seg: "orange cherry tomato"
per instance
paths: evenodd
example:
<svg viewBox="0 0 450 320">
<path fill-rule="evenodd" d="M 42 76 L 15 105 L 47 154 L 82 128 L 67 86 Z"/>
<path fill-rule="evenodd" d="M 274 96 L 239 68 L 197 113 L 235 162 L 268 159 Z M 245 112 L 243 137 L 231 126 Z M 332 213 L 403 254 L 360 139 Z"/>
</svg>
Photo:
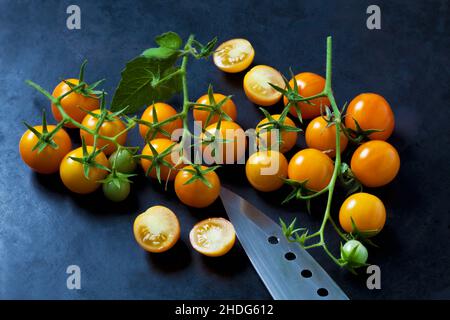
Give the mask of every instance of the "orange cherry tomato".
<svg viewBox="0 0 450 320">
<path fill-rule="evenodd" d="M 251 44 L 248 40 L 244 39 L 233 39 L 225 42 L 218 46 L 213 56 L 214 64 L 221 70 L 225 72 L 231 73 L 235 73 L 240 72 L 246 69 L 252 62 L 254 58 L 255 52 Z"/>
<path fill-rule="evenodd" d="M 63 183 L 68 189 L 75 193 L 84 194 L 90 193 L 96 190 L 101 184 L 99 181 L 104 179 L 108 173 L 106 170 L 91 166 L 89 170 L 88 178 L 85 177 L 83 164 L 70 158 L 72 157 L 83 158 L 82 146 L 69 152 L 62 160 L 60 166 L 60 176 Z M 100 152 L 94 159 L 97 163 L 105 167 L 109 167 L 109 162 L 104 153 Z M 93 146 L 86 146 L 89 153 L 93 152 Z"/>
<path fill-rule="evenodd" d="M 371 133 L 368 137 L 373 140 L 387 140 L 391 135 L 394 129 L 395 123 L 394 115 L 388 102 L 380 95 L 373 93 L 363 93 L 354 98 L 349 104 L 346 112 L 345 121 L 346 127 L 356 130 L 356 125 L 355 120 L 357 121 L 361 129 L 364 130 L 374 129 L 383 131 Z"/>
<path fill-rule="evenodd" d="M 305 186 L 309 189 L 315 191 L 320 191 L 328 185 L 333 175 L 334 165 L 330 158 L 318 150 L 309 148 L 310 149 L 304 149 L 295 154 L 288 164 L 288 178 L 300 182 L 307 181 Z"/>
<path fill-rule="evenodd" d="M 374 236 L 382 230 L 385 224 L 386 218 L 386 211 L 383 202 L 376 196 L 366 193 L 357 193 L 350 196 L 345 200 L 340 209 L 339 216 L 340 225 L 346 232 L 350 233 L 354 231 L 353 222 L 357 230 L 367 236 Z"/>
<path fill-rule="evenodd" d="M 207 125 L 218 122 L 220 116 L 216 114 L 211 116 L 208 124 L 206 124 L 207 119 L 210 113 L 209 111 L 205 110 L 201 110 L 194 107 L 193 116 L 195 121 L 201 121 L 203 126 Z M 222 106 L 222 109 L 234 122 L 237 118 L 237 111 L 236 106 L 232 100 L 228 99 Z M 202 104 L 206 104 L 210 105 L 212 103 L 209 99 L 207 94 L 200 97 L 197 101 L 197 103 Z M 214 93 L 213 96 L 216 103 L 218 103 L 225 99 L 226 97 L 224 94 Z"/>
<path fill-rule="evenodd" d="M 308 97 L 313 96 L 322 92 L 325 87 L 325 79 L 321 76 L 314 73 L 308 72 L 303 72 L 305 73 L 300 73 L 295 76 L 298 88 L 298 93 L 303 97 Z M 321 115 L 321 108 L 330 105 L 330 103 L 327 97 L 319 97 L 321 98 L 316 98 L 309 101 L 311 104 L 304 102 L 298 102 L 296 105 L 301 110 L 302 119 L 311 119 Z M 290 112 L 292 115 L 297 117 L 297 113 L 295 105 L 292 105 L 290 109 Z M 294 88 L 294 79 L 291 79 L 289 83 L 291 88 Z M 285 106 L 288 102 L 288 99 L 285 96 L 283 99 Z"/>
<path fill-rule="evenodd" d="M 333 123 L 330 127 L 326 120 L 321 116 L 314 119 L 309 123 L 305 132 L 305 137 L 306 143 L 309 148 L 313 148 L 322 151 L 331 157 L 334 157 L 336 153 L 336 127 Z M 340 134 L 340 146 L 341 154 L 346 148 L 349 141 L 341 129 Z"/>
<path fill-rule="evenodd" d="M 72 144 L 69 135 L 63 129 L 59 129 L 53 138 L 53 140 L 59 148 L 55 149 L 48 145 L 38 154 L 38 149 L 32 150 L 34 146 L 38 143 L 38 138 L 32 131 L 28 130 L 21 137 L 19 144 L 19 149 L 22 160 L 32 169 L 37 172 L 45 174 L 53 173 L 58 171 L 61 162 L 64 157 L 71 149 Z M 43 133 L 43 126 L 33 126 L 39 133 Z M 46 129 L 50 132 L 55 129 L 55 125 L 48 125 Z"/>
<path fill-rule="evenodd" d="M 148 106 L 142 114 L 141 119 L 146 121 L 152 123 L 154 122 L 153 115 L 153 108 L 155 108 L 157 118 L 159 123 L 176 115 L 177 111 L 171 106 L 165 103 L 158 102 L 153 105 Z M 182 128 L 182 119 L 178 118 L 161 126 L 161 129 L 171 134 L 177 129 Z M 140 123 L 139 128 L 140 134 L 145 140 L 149 127 Z M 170 138 L 159 132 L 158 132 L 154 138 Z"/>
<path fill-rule="evenodd" d="M 125 125 L 118 117 L 115 117 L 113 121 L 105 120 L 102 124 L 99 130 L 99 133 L 104 136 L 112 138 L 127 128 Z M 95 116 L 88 114 L 85 117 L 82 122 L 82 125 L 91 130 L 95 130 L 101 113 L 100 108 L 91 112 L 98 116 Z M 102 151 L 107 155 L 112 154 L 117 148 L 115 144 L 111 141 L 101 138 L 97 138 L 97 147 L 100 148 L 104 146 L 108 146 Z M 85 141 L 86 145 L 94 145 L 94 136 L 86 131 L 80 128 L 80 135 Z M 120 145 L 124 145 L 126 141 L 127 137 L 127 132 L 125 132 L 118 137 L 117 141 Z M 112 113 L 109 111 L 107 112 L 110 114 Z"/>
<path fill-rule="evenodd" d="M 187 171 L 182 169 L 177 173 L 174 184 L 176 194 L 180 201 L 189 206 L 197 208 L 203 208 L 210 205 L 218 198 L 220 191 L 220 181 L 218 175 L 213 171 L 208 172 L 204 176 L 211 186 L 206 185 L 202 180 L 198 179 L 194 180 L 192 183 L 186 184 L 193 176 L 192 172 Z M 183 169 L 193 170 L 193 166 L 187 166 Z M 206 169 L 206 167 L 202 166 L 202 170 Z"/>
<path fill-rule="evenodd" d="M 258 151 L 251 155 L 247 161 L 246 166 L 246 175 L 248 180 L 253 187 L 258 190 L 264 192 L 274 191 L 280 188 L 284 183 L 283 179 L 287 178 L 288 164 L 287 160 L 283 154 L 277 151 L 267 150 L 269 151 Z"/>
<path fill-rule="evenodd" d="M 201 221 L 194 226 L 189 235 L 191 244 L 195 250 L 204 255 L 214 257 L 222 256 L 229 252 L 234 245 L 236 237 L 233 225 L 227 220 L 223 218 L 208 218 L 208 219 Z"/>
<path fill-rule="evenodd" d="M 379 187 L 387 184 L 395 178 L 400 168 L 400 158 L 396 149 L 390 144 L 384 141 L 378 140 L 373 140 L 363 144 L 356 149 L 351 160 L 351 169 L 356 177 L 364 186 L 371 187 Z"/>
<path fill-rule="evenodd" d="M 203 132 L 200 139 L 203 141 L 208 141 L 213 136 L 219 139 L 212 143 L 202 145 L 203 153 L 203 157 L 207 164 L 218 163 L 218 164 L 227 163 L 235 163 L 239 160 L 242 159 L 245 154 L 246 146 L 246 138 L 244 130 L 235 122 L 227 121 L 221 121 L 219 133 L 217 133 L 217 123 L 210 124 L 205 130 L 211 135 L 209 136 Z"/>
<path fill-rule="evenodd" d="M 177 216 L 169 208 L 162 206 L 152 206 L 143 213 L 137 216 L 134 222 L 133 229 L 134 235 L 137 242 L 144 250 L 154 253 L 159 253 L 167 251 L 174 246 L 179 239 L 180 235 L 180 225 Z"/>
<path fill-rule="evenodd" d="M 81 94 L 76 92 L 72 92 L 63 98 L 60 103 L 63 109 L 70 117 L 80 123 L 86 115 L 86 112 L 82 109 L 92 111 L 99 108 L 100 104 L 99 98 L 94 96 L 85 96 Z M 63 81 L 57 85 L 52 93 L 53 97 L 57 98 L 65 94 L 71 90 L 71 87 Z M 57 105 L 52 104 L 52 112 L 54 117 L 58 122 L 62 120 L 61 114 L 56 106 Z M 74 85 L 75 86 L 79 84 L 79 79 L 67 79 L 66 81 Z M 72 123 L 66 123 L 65 126 L 71 128 L 76 128 Z"/>
<path fill-rule="evenodd" d="M 278 144 L 278 141 L 272 141 L 272 134 L 275 137 L 273 130 L 267 130 L 267 127 L 262 126 L 270 120 L 266 118 L 259 122 L 256 128 L 256 132 L 259 133 L 260 146 L 266 146 L 267 148 L 271 148 L 275 146 L 278 146 L 280 152 L 285 153 L 292 149 L 296 143 L 297 139 L 298 133 L 294 131 L 287 131 L 282 129 L 277 133 L 281 135 L 281 143 L 279 147 Z M 288 117 L 286 117 L 282 124 L 292 127 L 296 127 L 295 123 Z M 281 115 L 279 114 L 272 115 L 274 120 L 279 120 Z"/>
<path fill-rule="evenodd" d="M 263 65 L 257 65 L 248 71 L 245 76 L 243 84 L 245 93 L 249 100 L 257 105 L 266 106 L 271 106 L 278 102 L 281 98 L 282 94 L 269 85 L 269 82 L 284 89 L 285 85 L 282 76 L 277 70 L 269 66 Z"/>
<path fill-rule="evenodd" d="M 183 164 L 179 163 L 176 167 L 175 165 L 178 161 L 179 155 L 177 143 L 165 138 L 159 138 L 150 141 L 149 143 L 154 147 L 158 154 L 162 153 L 166 150 L 173 145 L 171 152 L 164 157 L 164 160 L 176 168 L 172 169 L 162 164 L 160 166 L 160 176 L 162 180 L 166 180 L 173 181 L 177 173 L 177 169 L 181 168 Z M 153 160 L 141 158 L 141 165 L 145 173 L 151 165 Z M 142 151 L 142 155 L 146 155 L 153 156 L 153 152 L 147 143 Z M 157 177 L 157 172 L 155 167 L 149 172 L 149 176 L 156 179 Z"/>
</svg>

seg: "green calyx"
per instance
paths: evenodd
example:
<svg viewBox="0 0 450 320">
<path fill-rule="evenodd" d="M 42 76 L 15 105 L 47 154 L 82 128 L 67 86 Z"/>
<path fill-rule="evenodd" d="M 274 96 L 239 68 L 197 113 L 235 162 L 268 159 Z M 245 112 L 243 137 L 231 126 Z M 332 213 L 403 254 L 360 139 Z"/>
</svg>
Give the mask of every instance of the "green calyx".
<svg viewBox="0 0 450 320">
<path fill-rule="evenodd" d="M 155 170 L 158 182 L 160 183 L 162 182 L 161 177 L 161 166 L 165 166 L 172 170 L 176 168 L 172 164 L 165 159 L 172 151 L 172 149 L 178 144 L 174 142 L 166 149 L 163 152 L 159 153 L 158 152 L 151 143 L 147 143 L 152 152 L 152 155 L 144 155 L 142 154 L 133 156 L 138 159 L 145 159 L 150 161 L 151 163 L 146 172 L 147 177 L 153 169 Z"/>
<path fill-rule="evenodd" d="M 42 132 L 40 132 L 30 125 L 24 121 L 24 124 L 27 128 L 29 130 L 38 138 L 38 142 L 33 146 L 32 151 L 37 149 L 39 154 L 41 152 L 48 146 L 54 149 L 58 149 L 59 147 L 54 141 L 54 137 L 57 132 L 61 129 L 62 125 L 56 126 L 53 130 L 49 132 L 48 130 L 45 110 L 43 110 L 42 121 Z"/>
<path fill-rule="evenodd" d="M 203 169 L 201 165 L 197 164 L 191 164 L 192 168 L 192 169 L 188 168 L 184 168 L 180 170 L 191 173 L 192 177 L 185 182 L 184 185 L 187 185 L 199 180 L 207 186 L 207 187 L 212 188 L 211 184 L 205 176 L 207 174 L 214 171 L 220 167 L 219 165 L 204 168 Z"/>
<path fill-rule="evenodd" d="M 110 172 L 111 170 L 107 167 L 99 163 L 95 160 L 98 155 L 103 152 L 103 150 L 108 146 L 104 146 L 101 148 L 96 148 L 94 147 L 92 152 L 90 154 L 87 147 L 84 138 L 82 138 L 82 148 L 83 156 L 79 158 L 80 157 L 70 157 L 73 161 L 77 161 L 83 165 L 84 174 L 87 179 L 89 179 L 89 174 L 90 168 L 96 168 L 104 170 Z"/>
<path fill-rule="evenodd" d="M 77 84 L 71 83 L 71 82 L 67 80 L 63 80 L 63 82 L 67 84 L 71 89 L 74 89 L 74 92 L 78 93 L 86 97 L 94 98 L 98 99 L 98 96 L 103 92 L 99 90 L 96 88 L 106 80 L 102 79 L 95 82 L 89 85 L 85 82 L 84 81 L 85 69 L 87 64 L 87 60 L 84 60 L 80 67 L 79 75 L 78 80 L 79 78 L 79 83 Z"/>
<path fill-rule="evenodd" d="M 223 105 L 231 99 L 231 95 L 227 96 L 222 100 L 220 102 L 216 102 L 214 95 L 213 88 L 211 83 L 208 88 L 208 96 L 209 104 L 201 104 L 197 103 L 193 104 L 195 110 L 200 110 L 207 111 L 208 115 L 203 127 L 207 127 L 210 124 L 212 116 L 217 115 L 219 119 L 219 121 L 223 120 L 232 121 L 231 117 L 222 109 Z"/>
<path fill-rule="evenodd" d="M 303 131 L 302 129 L 294 126 L 290 126 L 285 124 L 286 118 L 290 108 L 284 108 L 278 119 L 276 119 L 268 112 L 264 108 L 259 108 L 260 110 L 268 121 L 264 123 L 257 126 L 258 131 L 257 134 L 258 138 L 263 133 L 271 134 L 271 130 L 277 130 L 278 132 L 277 138 L 278 148 L 282 145 L 282 132 L 299 132 Z M 271 149 L 272 146 L 262 145 L 264 146 L 259 146 L 265 149 Z M 264 144 L 266 143 L 263 138 L 260 143 Z"/>
</svg>

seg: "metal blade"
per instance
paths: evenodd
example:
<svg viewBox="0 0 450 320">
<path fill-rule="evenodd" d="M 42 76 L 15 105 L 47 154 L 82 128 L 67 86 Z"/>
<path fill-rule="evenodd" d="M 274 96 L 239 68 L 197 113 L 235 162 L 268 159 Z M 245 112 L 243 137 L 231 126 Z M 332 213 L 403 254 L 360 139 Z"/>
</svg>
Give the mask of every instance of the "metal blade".
<svg viewBox="0 0 450 320">
<path fill-rule="evenodd" d="M 295 243 L 289 243 L 282 233 L 281 227 L 259 210 L 244 199 L 226 188 L 222 187 L 221 192 L 221 198 L 230 220 L 234 226 L 239 240 L 257 272 L 272 296 L 276 300 L 349 300 L 346 295 L 319 264 L 313 258 L 308 252 Z"/>
</svg>

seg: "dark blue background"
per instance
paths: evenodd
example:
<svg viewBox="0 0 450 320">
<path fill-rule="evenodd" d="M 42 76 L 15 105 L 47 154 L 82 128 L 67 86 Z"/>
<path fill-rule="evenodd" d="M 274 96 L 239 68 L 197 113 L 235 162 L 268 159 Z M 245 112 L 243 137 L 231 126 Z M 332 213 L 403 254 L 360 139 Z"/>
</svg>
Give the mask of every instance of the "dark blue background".
<svg viewBox="0 0 450 320">
<path fill-rule="evenodd" d="M 169 30 L 176 31 L 185 38 L 192 32 L 203 42 L 217 35 L 221 41 L 237 37 L 249 38 L 256 51 L 255 64 L 269 64 L 286 74 L 291 66 L 296 73 L 303 71 L 324 72 L 326 35 L 332 35 L 334 40 L 334 90 L 340 106 L 361 92 L 373 91 L 382 94 L 391 104 L 396 116 L 396 129 L 391 141 L 400 151 L 402 167 L 396 180 L 385 188 L 370 191 L 381 197 L 388 210 L 387 226 L 376 240 L 382 249 L 371 249 L 370 262 L 381 266 L 382 290 L 369 291 L 365 286 L 364 272 L 359 278 L 337 268 L 320 250 L 311 252 L 351 298 L 367 299 L 408 298 L 450 298 L 449 189 L 449 94 L 450 14 L 448 1 L 375 1 L 382 9 L 382 30 L 369 31 L 366 27 L 366 9 L 373 1 L 135 1 L 76 1 L 82 12 L 82 30 L 69 31 L 66 27 L 66 9 L 73 1 L 1 1 L 0 12 L 0 158 L 0 298 L 61 298 L 68 299 L 113 298 L 137 299 L 184 298 L 271 298 L 238 244 L 227 256 L 215 259 L 202 257 L 189 247 L 188 233 L 192 225 L 202 218 L 225 214 L 219 202 L 206 210 L 192 210 L 180 204 L 171 188 L 167 193 L 153 181 L 137 178 L 129 201 L 113 206 L 99 192 L 88 196 L 77 196 L 65 190 L 57 175 L 45 176 L 33 173 L 20 161 L 17 142 L 24 131 L 23 120 L 37 125 L 42 108 L 50 109 L 45 98 L 24 84 L 24 79 L 32 79 L 50 91 L 63 78 L 76 76 L 78 67 L 83 59 L 88 58 L 87 81 L 107 78 L 106 88 L 112 95 L 125 62 L 152 45 L 153 36 Z M 181 222 L 182 234 L 180 242 L 166 254 L 148 255 L 136 245 L 132 232 L 132 223 L 137 214 L 155 204 L 166 205 L 176 212 Z M 241 85 L 243 74 L 227 75 L 218 71 L 209 60 L 189 63 L 189 89 L 192 100 L 204 94 L 210 82 L 218 92 L 233 94 L 239 113 L 238 122 L 245 128 L 254 127 L 261 118 L 256 107 L 245 98 Z M 314 215 L 308 216 L 302 203 L 279 204 L 288 189 L 270 195 L 260 194 L 248 186 L 242 166 L 220 169 L 222 179 L 275 219 L 281 216 L 290 221 L 295 215 L 304 226 L 319 227 L 322 201 L 313 202 Z M 66 267 L 72 264 L 80 265 L 82 272 L 82 290 L 69 291 L 66 287 Z M 137 132 L 133 132 L 129 144 L 141 143 Z M 330 229 L 329 241 L 337 247 L 338 243 Z M 170 101 L 179 108 L 179 97 Z M 342 198 L 338 196 L 334 214 Z"/>
</svg>

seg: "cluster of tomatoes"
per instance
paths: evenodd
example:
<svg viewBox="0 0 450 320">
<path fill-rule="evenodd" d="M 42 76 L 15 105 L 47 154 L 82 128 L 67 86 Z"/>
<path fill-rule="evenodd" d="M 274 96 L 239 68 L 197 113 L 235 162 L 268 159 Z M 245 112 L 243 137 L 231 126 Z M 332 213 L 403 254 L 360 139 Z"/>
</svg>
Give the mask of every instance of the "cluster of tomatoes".
<svg viewBox="0 0 450 320">
<path fill-rule="evenodd" d="M 105 195 L 114 202 L 124 200 L 130 192 L 129 178 L 139 163 L 146 174 L 152 178 L 168 182 L 173 181 L 176 195 L 186 205 L 197 208 L 207 207 L 218 198 L 220 191 L 220 180 L 213 167 L 185 163 L 179 156 L 182 146 L 170 138 L 176 130 L 186 130 L 183 120 L 172 106 L 162 102 L 152 103 L 138 119 L 134 118 L 126 124 L 121 116 L 105 109 L 96 95 L 72 89 L 79 84 L 80 79 L 68 79 L 57 85 L 52 95 L 59 100 L 59 105 L 51 104 L 54 118 L 68 128 L 78 128 L 83 145 L 73 150 L 69 135 L 59 124 L 29 127 L 20 140 L 20 153 L 24 162 L 37 172 L 48 174 L 59 171 L 62 182 L 71 191 L 82 194 L 93 192 L 102 184 Z M 265 147 L 250 155 L 246 163 L 247 180 L 255 189 L 265 192 L 277 190 L 288 180 L 299 182 L 309 192 L 319 192 L 328 186 L 334 171 L 333 159 L 336 155 L 336 124 L 322 114 L 324 106 L 331 105 L 327 97 L 317 97 L 308 101 L 291 104 L 288 97 L 276 88 L 286 88 L 282 75 L 272 67 L 258 64 L 247 72 L 243 82 L 245 94 L 255 104 L 266 107 L 274 105 L 283 97 L 285 109 L 281 114 L 270 114 L 264 110 L 265 117 L 256 127 L 258 142 Z M 357 136 L 364 135 L 370 140 L 358 146 L 351 158 L 350 168 L 352 177 L 366 187 L 379 187 L 392 181 L 399 170 L 400 160 L 396 149 L 386 141 L 394 130 L 394 115 L 387 101 L 377 94 L 367 93 L 355 97 L 348 106 L 340 137 L 340 152 L 346 150 L 349 140 L 354 141 Z M 201 144 L 204 152 L 208 149 L 211 137 L 222 138 L 220 150 L 224 159 L 231 145 L 234 162 L 244 156 L 246 148 L 239 145 L 244 131 L 236 122 L 237 108 L 231 98 L 210 90 L 193 104 L 193 118 L 202 123 Z M 144 249 L 151 252 L 162 252 L 171 248 L 179 238 L 180 226 L 175 214 L 166 207 L 155 206 L 138 216 L 134 224 L 135 239 Z M 340 210 L 339 221 L 345 232 L 352 233 L 356 229 L 363 234 L 374 235 L 383 228 L 386 218 L 385 207 L 378 197 L 365 193 L 355 193 L 345 200 Z M 194 248 L 203 254 L 214 256 L 225 254 L 234 245 L 235 235 L 233 225 L 223 218 L 211 218 L 196 224 L 189 235 Z M 246 39 L 234 39 L 219 45 L 214 54 L 214 62 L 218 68 L 226 72 L 241 72 L 249 67 L 255 54 L 253 47 Z M 290 79 L 289 86 L 296 87 L 301 97 L 313 97 L 320 94 L 325 86 L 325 78 L 305 71 Z M 284 154 L 295 147 L 300 129 L 288 114 L 301 120 L 311 120 L 305 130 L 307 148 L 298 152 L 288 161 Z M 137 123 L 145 145 L 140 154 L 136 154 L 137 148 L 125 147 L 128 131 Z M 212 153 L 205 152 L 204 156 L 209 164 L 216 162 Z M 270 131 L 275 129 L 279 131 L 279 139 L 273 141 Z M 235 133 L 233 140 L 227 140 L 230 131 Z M 273 165 L 277 168 L 274 172 L 265 170 Z"/>
<path fill-rule="evenodd" d="M 319 75 L 308 72 L 299 73 L 289 81 L 289 88 L 295 88 L 299 96 L 312 99 L 307 101 L 291 103 L 288 92 L 280 89 L 286 88 L 286 81 L 276 69 L 265 65 L 257 65 L 246 73 L 243 83 L 245 93 L 249 100 L 258 105 L 266 107 L 274 105 L 283 97 L 285 108 L 281 114 L 270 115 L 265 111 L 266 118 L 257 125 L 256 130 L 259 134 L 259 139 L 265 140 L 265 144 L 269 146 L 268 150 L 258 151 L 250 156 L 246 164 L 246 172 L 248 180 L 253 187 L 264 192 L 273 191 L 280 188 L 286 179 L 297 182 L 311 194 L 325 190 L 329 185 L 335 169 L 333 159 L 336 155 L 336 124 L 330 114 L 324 115 L 324 110 L 331 105 L 327 96 L 321 96 L 327 81 Z M 351 156 L 350 165 L 345 171 L 346 175 L 351 177 L 354 183 L 359 183 L 366 187 L 373 188 L 383 186 L 391 182 L 399 172 L 400 160 L 397 150 L 386 141 L 393 133 L 395 122 L 394 115 L 388 102 L 380 95 L 373 93 L 363 93 L 354 98 L 348 106 L 344 118 L 344 123 L 340 123 L 340 153 L 344 152 L 350 141 L 356 143 L 356 149 Z M 358 234 L 364 237 L 370 237 L 381 231 L 386 221 L 386 211 L 382 201 L 376 196 L 362 192 L 351 194 L 342 204 L 339 214 L 340 226 L 349 234 Z M 235 39 L 224 44 L 217 50 L 221 53 L 215 57 L 215 63 L 220 69 L 230 72 L 240 72 L 247 68 L 253 60 L 254 52 L 249 43 L 243 39 Z M 310 120 L 305 131 L 305 138 L 308 148 L 299 151 L 288 161 L 284 154 L 295 146 L 298 135 L 294 121 L 287 116 L 287 113 L 301 121 Z M 367 250 L 356 241 L 352 240 L 345 243 L 342 255 L 354 255 L 357 264 L 363 264 L 367 258 Z M 280 140 L 275 150 L 270 150 L 273 144 L 268 133 L 268 127 L 279 130 Z M 263 169 L 271 166 L 274 162 L 278 163 L 278 170 L 270 174 L 263 173 Z M 340 175 L 344 175 L 344 170 L 340 169 Z"/>
<path fill-rule="evenodd" d="M 126 178 L 116 179 L 107 178 L 110 168 L 114 167 L 113 175 L 127 174 L 133 172 L 137 164 L 130 153 L 126 148 L 118 150 L 118 146 L 125 144 L 127 137 L 126 125 L 121 119 L 102 107 L 98 96 L 78 91 L 73 91 L 73 87 L 79 85 L 79 79 L 67 79 L 58 84 L 53 91 L 52 96 L 56 98 L 63 97 L 59 102 L 60 106 L 71 120 L 64 121 L 60 111 L 56 105 L 52 104 L 52 112 L 59 125 L 46 125 L 45 114 L 43 125 L 31 127 L 21 137 L 19 148 L 22 159 L 27 165 L 37 172 L 47 174 L 58 172 L 64 185 L 73 192 L 83 194 L 94 192 L 103 184 L 103 190 L 106 196 L 114 201 L 120 201 L 127 197 L 130 190 L 129 183 Z M 72 142 L 65 129 L 60 126 L 62 124 L 71 130 L 79 128 L 80 137 L 84 143 L 82 147 L 72 149 Z M 81 160 L 89 155 L 93 156 L 88 171 Z M 116 143 L 100 137 L 116 137 Z M 93 147 L 94 139 L 96 144 L 96 152 Z M 99 120 L 104 117 L 100 125 Z M 44 148 L 37 148 L 40 144 Z M 97 133 L 99 138 L 94 138 Z"/>
</svg>

